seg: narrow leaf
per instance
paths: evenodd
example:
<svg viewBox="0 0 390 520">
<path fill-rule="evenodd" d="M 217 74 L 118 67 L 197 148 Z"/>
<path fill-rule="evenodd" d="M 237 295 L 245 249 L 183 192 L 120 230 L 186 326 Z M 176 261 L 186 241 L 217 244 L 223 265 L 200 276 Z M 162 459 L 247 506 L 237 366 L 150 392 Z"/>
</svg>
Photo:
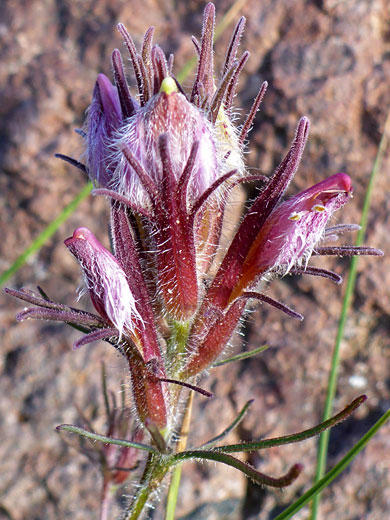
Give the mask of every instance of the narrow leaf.
<svg viewBox="0 0 390 520">
<path fill-rule="evenodd" d="M 218 462 L 220 462 L 239 470 L 254 482 L 260 485 L 265 485 L 270 487 L 281 488 L 288 486 L 298 477 L 304 467 L 299 464 L 293 465 L 287 473 L 281 477 L 277 478 L 271 477 L 256 470 L 249 464 L 224 453 L 212 451 L 193 450 L 179 453 L 171 458 L 171 465 L 187 459 L 203 459 Z"/>
<path fill-rule="evenodd" d="M 378 431 L 390 418 L 390 410 L 388 410 L 377 422 L 353 447 L 325 476 L 318 481 L 305 493 L 295 502 L 281 513 L 273 520 L 287 520 L 291 518 L 310 501 L 315 497 L 335 479 L 352 461 L 365 447 L 370 440 Z"/>
<path fill-rule="evenodd" d="M 212 368 L 218 367 L 232 362 L 244 360 L 254 356 L 268 349 L 270 345 L 264 345 L 256 349 L 238 354 L 234 356 L 215 362 L 212 366 Z"/>
<path fill-rule="evenodd" d="M 255 451 L 302 441 L 315 436 L 319 434 L 323 431 L 332 427 L 342 422 L 368 398 L 364 395 L 362 395 L 354 400 L 354 401 L 338 414 L 324 422 L 319 424 L 312 428 L 293 434 L 285 436 L 253 442 L 245 442 L 231 445 L 219 446 L 212 450 L 225 453 L 246 452 Z"/>
<path fill-rule="evenodd" d="M 203 448 L 210 448 L 214 446 L 218 442 L 228 435 L 232 430 L 236 428 L 241 421 L 242 421 L 248 410 L 253 403 L 255 399 L 250 399 L 244 406 L 238 415 L 230 425 L 220 434 L 216 436 L 200 447 Z"/>
<path fill-rule="evenodd" d="M 127 440 L 108 437 L 94 433 L 79 427 L 73 425 L 67 424 L 62 424 L 56 427 L 56 431 L 66 431 L 71 433 L 75 433 L 83 437 L 90 439 L 94 441 L 99 441 L 105 444 L 111 444 L 130 448 L 134 448 L 146 451 L 153 453 L 159 453 L 154 447 L 132 441 Z"/>
</svg>

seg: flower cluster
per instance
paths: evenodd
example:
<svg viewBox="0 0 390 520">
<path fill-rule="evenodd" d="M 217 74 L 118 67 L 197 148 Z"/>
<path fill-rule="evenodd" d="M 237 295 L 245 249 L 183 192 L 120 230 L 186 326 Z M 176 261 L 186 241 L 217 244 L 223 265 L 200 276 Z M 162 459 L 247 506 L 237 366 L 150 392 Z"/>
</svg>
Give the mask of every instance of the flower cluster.
<svg viewBox="0 0 390 520">
<path fill-rule="evenodd" d="M 64 243 L 80 264 L 96 315 L 53 302 L 44 293 L 38 294 L 25 289 L 9 293 L 36 306 L 19 313 L 18 319 L 34 318 L 64 321 L 85 332 L 74 347 L 100 340 L 107 341 L 123 354 L 129 366 L 134 400 L 138 418 L 156 446 L 173 446 L 172 433 L 180 415 L 179 401 L 183 385 L 197 390 L 197 377 L 210 367 L 224 351 L 248 306 L 257 300 L 270 304 L 293 317 L 303 319 L 300 314 L 261 292 L 266 282 L 287 273 L 323 276 L 339 284 L 342 280 L 336 273 L 307 265 L 312 255 L 380 255 L 380 251 L 366 247 L 320 247 L 321 240 L 358 228 L 352 225 L 327 226 L 332 215 L 349 201 L 352 193 L 351 179 L 345 173 L 338 173 L 286 200 L 282 199 L 297 170 L 309 132 L 309 121 L 304 116 L 298 123 L 294 139 L 288 153 L 270 178 L 249 175 L 244 169 L 243 154 L 246 138 L 267 88 L 264 82 L 244 123 L 238 128 L 233 125 L 232 106 L 239 75 L 249 56 L 247 52 L 236 56 L 246 20 L 239 19 L 228 47 L 220 81 L 216 82 L 213 66 L 214 5 L 209 3 L 205 10 L 201 41 L 193 39 L 198 57 L 198 68 L 191 91 L 187 94 L 173 75 L 173 55 L 167 60 L 159 46 L 153 44 L 153 27 L 146 32 L 140 52 L 124 27 L 118 26 L 129 53 L 138 88 L 138 97 L 130 93 L 120 52 L 116 49 L 112 55 L 114 85 L 103 73 L 98 76 L 88 114 L 84 135 L 87 147 L 85 166 L 65 156 L 60 156 L 87 172 L 95 187 L 94 194 L 106 196 L 110 201 L 110 223 L 113 252 L 106 250 L 89 229 L 79 228 Z M 263 187 L 242 219 L 219 265 L 217 261 L 224 215 L 231 191 L 237 184 L 261 180 Z"/>
</svg>

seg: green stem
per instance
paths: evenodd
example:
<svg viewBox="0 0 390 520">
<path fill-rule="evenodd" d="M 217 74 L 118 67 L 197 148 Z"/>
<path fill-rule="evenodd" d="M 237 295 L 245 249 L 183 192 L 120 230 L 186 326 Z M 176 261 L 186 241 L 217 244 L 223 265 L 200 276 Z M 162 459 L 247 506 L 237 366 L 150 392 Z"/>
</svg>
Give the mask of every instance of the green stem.
<svg viewBox="0 0 390 520">
<path fill-rule="evenodd" d="M 129 505 L 125 513 L 125 520 L 134 520 L 138 519 L 142 512 L 144 508 L 148 498 L 151 492 L 151 488 L 149 488 L 150 479 L 153 472 L 154 461 L 155 459 L 155 455 L 149 453 L 142 476 L 140 480 L 138 490 Z"/>
<path fill-rule="evenodd" d="M 125 513 L 124 520 L 138 520 L 144 510 L 149 497 L 157 488 L 165 476 L 169 469 L 169 465 L 162 461 L 160 454 L 150 454 L 146 463 L 144 471 L 139 484 L 139 488 L 130 504 L 129 505 Z"/>
<path fill-rule="evenodd" d="M 328 382 L 327 392 L 323 416 L 323 420 L 327 420 L 331 415 L 337 387 L 339 361 L 341 344 L 343 337 L 348 313 L 351 303 L 355 286 L 357 274 L 358 257 L 353 257 L 351 261 L 349 273 L 338 328 L 335 344 L 332 356 L 331 367 Z M 360 224 L 361 228 L 358 233 L 356 241 L 357 246 L 361 245 L 363 242 L 367 226 L 368 217 L 375 180 L 381 166 L 382 161 L 389 139 L 388 135 L 390 131 L 390 112 L 389 110 L 385 124 L 383 133 L 374 163 L 365 197 Z M 318 482 L 324 475 L 326 468 L 330 432 L 327 431 L 320 435 L 318 450 L 315 482 Z M 318 512 L 320 497 L 318 493 L 312 503 L 310 520 L 316 520 Z"/>
<path fill-rule="evenodd" d="M 131 508 L 125 517 L 125 520 L 137 520 L 140 516 L 144 508 L 149 496 L 150 491 L 147 487 L 143 487 L 137 494 L 132 504 Z"/>
</svg>

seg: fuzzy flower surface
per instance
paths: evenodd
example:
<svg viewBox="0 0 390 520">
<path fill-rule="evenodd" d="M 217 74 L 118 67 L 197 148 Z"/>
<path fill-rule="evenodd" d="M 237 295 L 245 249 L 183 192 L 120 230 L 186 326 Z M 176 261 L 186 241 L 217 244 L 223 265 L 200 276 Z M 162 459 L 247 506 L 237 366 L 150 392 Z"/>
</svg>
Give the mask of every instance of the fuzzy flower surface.
<svg viewBox="0 0 390 520">
<path fill-rule="evenodd" d="M 265 284 L 287 274 L 322 276 L 338 284 L 342 279 L 337 273 L 309 265 L 312 255 L 383 255 L 380 250 L 368 247 L 321 246 L 321 241 L 358 228 L 350 224 L 328 227 L 330 220 L 352 197 L 352 181 L 346 173 L 337 173 L 286 199 L 286 191 L 297 172 L 309 134 L 309 120 L 303 116 L 298 122 L 291 146 L 275 171 L 267 177 L 252 175 L 245 170 L 244 155 L 245 143 L 267 88 L 266 81 L 261 86 L 242 125 L 236 126 L 233 103 L 240 74 L 250 55 L 238 52 L 246 19 L 241 18 L 234 29 L 220 74 L 214 71 L 213 43 L 215 20 L 214 4 L 205 7 L 201 40 L 193 39 L 198 65 L 192 87 L 187 92 L 174 76 L 173 55 L 167 58 L 159 46 L 153 43 L 154 28 L 148 28 L 139 50 L 123 25 L 117 25 L 125 43 L 137 86 L 137 92 L 131 93 L 120 51 L 116 48 L 112 55 L 113 82 L 101 73 L 97 77 L 85 127 L 86 165 L 61 154 L 64 159 L 87 173 L 95 187 L 93 194 L 104 196 L 109 200 L 112 252 L 107 251 L 89 229 L 80 227 L 64 243 L 80 265 L 96 314 L 54 302 L 40 288 L 38 293 L 27 289 L 6 291 L 33 306 L 18 313 L 18 320 L 33 318 L 66 322 L 84 333 L 73 346 L 78 347 L 103 339 L 123 355 L 128 370 L 134 407 L 141 438 L 150 438 L 152 458 L 162 453 L 164 461 L 177 449 L 175 433 L 182 418 L 181 410 L 186 388 L 208 397 L 212 394 L 197 386 L 200 376 L 216 364 L 246 313 L 256 301 L 271 305 L 293 318 L 304 319 L 299 312 L 261 292 Z M 261 182 L 261 188 L 240 221 L 228 246 L 222 250 L 221 238 L 225 212 L 232 189 L 239 184 Z M 298 477 L 301 467 L 295 464 L 280 480 L 267 477 L 237 460 L 233 465 L 258 482 L 281 488 Z"/>
<path fill-rule="evenodd" d="M 130 289 L 125 273 L 116 259 L 108 250 L 103 247 L 90 230 L 86 228 L 77 228 L 72 237 L 65 240 L 65 245 L 76 258 L 83 269 L 86 287 L 88 288 L 93 305 L 100 315 L 112 323 L 121 336 L 124 330 L 131 334 L 134 330 L 136 321 L 143 320 L 137 310 L 135 298 Z"/>
<path fill-rule="evenodd" d="M 152 97 L 145 106 L 141 108 L 118 129 L 118 134 L 110 146 L 118 149 L 117 156 L 117 164 L 111 184 L 122 194 L 134 200 L 141 205 L 147 205 L 147 195 L 134 169 L 127 163 L 121 151 L 125 148 L 134 155 L 156 185 L 161 189 L 163 188 L 164 176 L 162 160 L 158 144 L 160 135 L 166 134 L 168 138 L 170 165 L 170 173 L 175 181 L 178 181 L 188 160 L 192 147 L 196 141 L 198 147 L 196 157 L 192 169 L 188 187 L 188 199 L 195 202 L 218 177 L 216 149 L 211 124 L 204 116 L 201 111 L 187 100 L 184 94 L 178 91 L 176 84 L 172 77 L 168 76 L 162 81 L 159 93 Z"/>
</svg>

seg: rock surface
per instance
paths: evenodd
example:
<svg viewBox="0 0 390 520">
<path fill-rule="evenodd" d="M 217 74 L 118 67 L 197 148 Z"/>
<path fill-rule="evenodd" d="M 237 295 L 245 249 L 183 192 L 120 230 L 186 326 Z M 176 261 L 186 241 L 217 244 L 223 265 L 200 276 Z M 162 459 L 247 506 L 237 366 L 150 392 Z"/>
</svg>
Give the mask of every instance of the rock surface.
<svg viewBox="0 0 390 520">
<path fill-rule="evenodd" d="M 83 154 L 81 140 L 72 129 L 82 126 L 97 72 L 110 73 L 110 50 L 123 47 L 114 25 L 122 21 L 138 43 L 147 26 L 156 25 L 156 38 L 166 53 L 176 52 L 175 71 L 179 70 L 193 54 L 189 34 L 199 35 L 204 2 L 96 0 L 22 0 L 0 4 L 0 153 L 1 271 L 5 269 L 78 193 L 85 181 L 77 171 L 53 158 L 54 151 L 79 157 Z M 306 114 L 311 120 L 311 136 L 298 174 L 290 189 L 291 194 L 337 171 L 347 171 L 353 178 L 355 197 L 338 217 L 340 222 L 358 222 L 369 177 L 390 104 L 390 8 L 387 0 L 295 0 L 240 1 L 248 26 L 241 46 L 252 54 L 241 80 L 236 106 L 247 111 L 263 79 L 271 85 L 253 128 L 247 158 L 250 167 L 269 174 L 285 153 L 299 117 Z M 33 322 L 16 324 L 14 317 L 22 304 L 1 295 L 0 420 L 0 518 L 16 520 L 31 519 L 96 519 L 101 478 L 95 468 L 54 432 L 56 424 L 78 422 L 76 403 L 88 417 L 96 417 L 97 430 L 102 423 L 99 371 L 101 359 L 107 363 L 110 388 L 117 393 L 127 372 L 116 354 L 101 343 L 73 353 L 70 346 L 78 334 L 62 325 Z M 192 439 L 198 445 L 224 428 L 248 399 L 256 398 L 250 412 L 231 440 L 282 435 L 306 428 L 320 420 L 344 286 L 338 287 L 323 279 L 287 277 L 270 285 L 269 293 L 305 315 L 305 322 L 298 323 L 263 305 L 246 323 L 244 347 L 235 341 L 234 351 L 253 349 L 266 342 L 273 347 L 256 358 L 215 370 L 202 384 L 217 396 L 211 401 L 196 399 Z M 383 248 L 387 257 L 360 259 L 356 290 L 343 341 L 336 408 L 340 409 L 356 396 L 365 392 L 370 399 L 353 417 L 331 433 L 329 465 L 333 465 L 374 423 L 389 405 L 390 214 L 389 175 L 390 158 L 388 152 L 374 188 L 366 244 Z M 309 486 L 315 470 L 316 441 L 308 442 L 251 455 L 249 461 L 268 474 L 280 475 L 294 462 L 303 462 L 305 469 L 298 482 L 282 493 L 255 488 L 237 473 L 219 465 L 185 464 L 177 514 L 184 519 L 272 519 Z M 381 429 L 366 449 L 323 495 L 319 518 L 381 520 L 390 513 L 390 425 Z M 87 198 L 38 253 L 6 285 L 16 287 L 40 285 L 57 300 L 73 305 L 80 278 L 78 268 L 61 243 L 80 225 L 90 227 L 107 246 L 107 208 L 104 200 Z M 347 275 L 348 261 L 313 259 L 313 263 Z M 231 32 L 226 30 L 216 45 L 216 59 L 221 63 Z M 216 1 L 218 19 L 232 6 L 229 0 Z M 307 518 L 307 512 L 300 512 L 295 519 Z M 153 518 L 163 518 L 158 509 Z M 126 499 L 118 493 L 118 504 Z"/>
</svg>

